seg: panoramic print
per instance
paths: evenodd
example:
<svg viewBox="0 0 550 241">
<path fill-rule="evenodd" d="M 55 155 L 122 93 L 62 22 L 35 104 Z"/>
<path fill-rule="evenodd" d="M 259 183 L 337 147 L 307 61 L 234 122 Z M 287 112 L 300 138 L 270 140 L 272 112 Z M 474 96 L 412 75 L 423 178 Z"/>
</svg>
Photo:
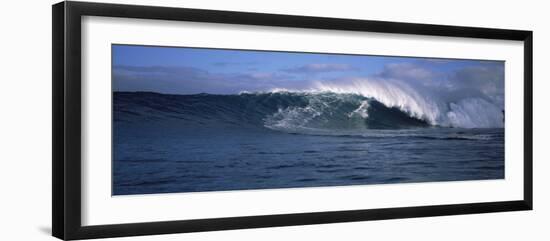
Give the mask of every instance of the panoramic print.
<svg viewBox="0 0 550 241">
<path fill-rule="evenodd" d="M 504 61 L 338 54 L 175 47 L 124 45 L 112 45 L 112 128 L 113 152 L 112 195 L 119 195 L 335 186 L 500 179 L 504 178 Z"/>
</svg>

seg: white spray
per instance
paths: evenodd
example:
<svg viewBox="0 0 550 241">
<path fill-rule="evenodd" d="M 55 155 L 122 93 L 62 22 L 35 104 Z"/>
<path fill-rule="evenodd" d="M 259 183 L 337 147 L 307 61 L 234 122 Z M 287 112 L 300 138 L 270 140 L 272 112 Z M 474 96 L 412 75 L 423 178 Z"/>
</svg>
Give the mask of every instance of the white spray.
<svg viewBox="0 0 550 241">
<path fill-rule="evenodd" d="M 410 85 L 398 80 L 369 78 L 361 78 L 347 81 L 331 82 L 316 82 L 313 87 L 314 91 L 358 94 L 366 97 L 375 99 L 389 107 L 395 107 L 407 113 L 413 117 L 424 120 L 433 125 L 449 127 L 476 128 L 498 128 L 503 127 L 503 113 L 501 109 L 487 97 L 464 92 L 433 88 L 428 89 L 417 86 L 414 88 Z"/>
</svg>

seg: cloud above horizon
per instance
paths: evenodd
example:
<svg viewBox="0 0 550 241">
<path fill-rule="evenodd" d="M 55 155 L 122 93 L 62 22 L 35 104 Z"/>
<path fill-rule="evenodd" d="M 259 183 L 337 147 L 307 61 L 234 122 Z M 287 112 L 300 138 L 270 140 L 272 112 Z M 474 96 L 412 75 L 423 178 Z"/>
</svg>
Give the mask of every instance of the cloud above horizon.
<svg viewBox="0 0 550 241">
<path fill-rule="evenodd" d="M 174 94 L 204 93 L 227 94 L 238 93 L 244 91 L 264 91 L 277 88 L 281 86 L 293 86 L 299 88 L 304 88 L 308 83 L 301 81 L 296 81 L 293 76 L 282 73 L 256 72 L 244 73 L 217 73 L 193 67 L 185 66 L 171 66 L 167 67 L 157 66 L 113 66 L 114 91 L 147 91 Z"/>
</svg>

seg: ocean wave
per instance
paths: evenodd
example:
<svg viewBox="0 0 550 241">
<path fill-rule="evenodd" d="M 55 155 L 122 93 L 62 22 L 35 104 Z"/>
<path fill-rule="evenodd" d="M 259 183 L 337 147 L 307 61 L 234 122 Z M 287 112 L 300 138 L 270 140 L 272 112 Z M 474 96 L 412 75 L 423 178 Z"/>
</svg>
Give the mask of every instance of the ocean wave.
<svg viewBox="0 0 550 241">
<path fill-rule="evenodd" d="M 502 112 L 485 100 L 476 98 L 467 98 L 446 104 L 436 103 L 426 97 L 394 87 L 373 85 L 346 89 L 342 87 L 318 86 L 318 90 L 306 91 L 294 91 L 282 90 L 271 92 L 242 93 L 231 95 L 199 94 L 187 95 L 171 95 L 146 92 L 114 92 L 114 120 L 122 122 L 157 121 L 169 120 L 181 123 L 182 127 L 204 126 L 222 128 L 233 126 L 263 128 L 290 133 L 362 133 L 361 130 L 422 128 L 435 126 L 444 127 L 475 128 L 498 128 L 503 126 Z"/>
<path fill-rule="evenodd" d="M 474 89 L 466 90 L 452 90 L 452 88 L 427 88 L 424 86 L 415 86 L 399 81 L 386 80 L 382 81 L 375 79 L 355 79 L 344 83 L 335 83 L 317 82 L 311 90 L 319 92 L 327 92 L 343 94 L 355 94 L 376 100 L 390 108 L 394 107 L 406 113 L 410 116 L 427 122 L 432 125 L 446 127 L 475 128 L 500 128 L 504 127 L 504 110 L 490 98 L 482 93 Z"/>
</svg>

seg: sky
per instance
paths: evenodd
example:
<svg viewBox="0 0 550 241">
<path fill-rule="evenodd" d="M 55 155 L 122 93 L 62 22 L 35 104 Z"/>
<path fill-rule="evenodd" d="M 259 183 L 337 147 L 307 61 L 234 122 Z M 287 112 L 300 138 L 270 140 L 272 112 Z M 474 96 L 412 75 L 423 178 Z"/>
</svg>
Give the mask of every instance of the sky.
<svg viewBox="0 0 550 241">
<path fill-rule="evenodd" d="M 462 90 L 480 92 L 487 98 L 496 101 L 504 101 L 504 61 L 443 59 L 433 58 L 330 54 L 216 49 L 125 45 L 112 45 L 112 64 L 114 91 L 147 91 L 171 94 L 196 94 L 200 93 L 221 94 L 236 94 L 244 92 L 264 92 L 283 89 L 298 91 L 310 90 L 321 83 L 344 83 L 354 80 L 399 81 L 415 89 L 429 89 L 433 91 L 450 90 L 455 91 Z"/>
</svg>

